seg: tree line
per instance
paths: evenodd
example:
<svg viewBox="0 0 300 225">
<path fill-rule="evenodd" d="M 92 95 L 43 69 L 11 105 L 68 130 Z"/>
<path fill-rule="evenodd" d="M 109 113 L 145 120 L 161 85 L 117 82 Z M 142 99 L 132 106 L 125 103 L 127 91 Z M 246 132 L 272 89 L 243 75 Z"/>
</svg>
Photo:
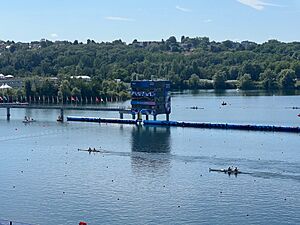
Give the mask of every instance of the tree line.
<svg viewBox="0 0 300 225">
<path fill-rule="evenodd" d="M 80 79 L 63 77 L 58 79 L 35 77 L 26 78 L 25 81 L 24 88 L 20 89 L 9 89 L 3 90 L 1 94 L 0 102 L 12 102 L 16 101 L 23 102 L 48 103 L 100 103 L 110 101 L 115 101 L 126 100 L 130 98 L 129 89 L 129 85 L 123 82 L 114 80 L 102 80 L 94 79 L 87 81 Z"/>
<path fill-rule="evenodd" d="M 127 98 L 128 83 L 133 79 L 166 79 L 171 81 L 173 89 L 207 89 L 211 88 L 222 89 L 229 88 L 252 89 L 292 89 L 297 88 L 297 81 L 300 77 L 300 42 L 285 43 L 273 39 L 261 44 L 248 41 L 234 42 L 229 40 L 221 42 L 210 41 L 208 37 L 200 37 L 192 38 L 182 36 L 180 42 L 173 36 L 166 40 L 145 42 L 135 40 L 128 45 L 120 40 L 98 43 L 92 40 L 86 42 L 54 41 L 44 40 L 28 43 L 16 43 L 12 41 L 0 41 L 0 73 L 9 74 L 26 79 L 25 92 L 26 96 L 42 95 L 46 96 L 57 95 L 63 98 L 70 96 L 86 97 L 93 96 L 106 96 Z M 86 75 L 92 78 L 92 82 L 86 82 L 82 80 L 70 79 L 71 76 L 81 76 Z M 58 82 L 53 82 L 50 77 L 59 77 Z"/>
</svg>

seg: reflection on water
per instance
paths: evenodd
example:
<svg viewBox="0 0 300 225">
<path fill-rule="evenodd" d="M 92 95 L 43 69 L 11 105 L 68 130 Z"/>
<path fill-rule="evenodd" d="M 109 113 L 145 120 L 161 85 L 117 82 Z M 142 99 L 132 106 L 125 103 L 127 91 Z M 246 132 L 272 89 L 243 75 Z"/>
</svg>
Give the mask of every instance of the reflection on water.
<svg viewBox="0 0 300 225">
<path fill-rule="evenodd" d="M 131 139 L 132 147 L 132 152 L 136 152 L 157 153 L 169 153 L 170 151 L 170 128 L 168 127 L 154 127 L 149 126 L 145 127 L 141 126 L 137 126 L 132 129 L 132 141 Z"/>
<path fill-rule="evenodd" d="M 223 89 L 219 90 L 215 90 L 214 92 L 215 96 L 224 96 L 226 92 L 226 90 L 221 90 Z"/>
<path fill-rule="evenodd" d="M 132 149 L 131 161 L 132 159 L 132 167 L 136 172 L 146 169 L 144 168 L 158 169 L 162 169 L 164 170 L 169 168 L 171 158 L 170 157 L 170 128 L 166 127 L 151 127 L 149 126 L 145 127 L 141 126 L 137 126 L 132 129 L 131 147 Z"/>
</svg>

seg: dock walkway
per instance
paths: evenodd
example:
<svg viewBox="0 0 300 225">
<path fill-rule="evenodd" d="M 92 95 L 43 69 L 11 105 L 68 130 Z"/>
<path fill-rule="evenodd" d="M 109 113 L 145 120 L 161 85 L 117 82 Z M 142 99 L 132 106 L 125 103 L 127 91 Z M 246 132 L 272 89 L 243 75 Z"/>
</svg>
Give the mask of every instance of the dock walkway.
<svg viewBox="0 0 300 225">
<path fill-rule="evenodd" d="M 85 122 L 109 123 L 126 124 L 142 124 L 145 126 L 154 126 L 177 127 L 197 128 L 208 129 L 215 129 L 246 130 L 248 131 L 281 132 L 300 133 L 300 127 L 285 126 L 263 125 L 248 125 L 238 124 L 216 123 L 192 122 L 174 121 L 170 121 L 148 120 L 140 121 L 132 119 L 125 119 L 107 118 L 89 117 L 85 117 L 71 116 L 66 118 L 68 121 Z"/>
<path fill-rule="evenodd" d="M 0 103 L 0 108 L 6 108 L 7 110 L 7 120 L 11 119 L 10 118 L 10 109 L 13 108 L 22 109 L 20 108 L 27 109 L 49 109 L 60 110 L 60 116 L 63 120 L 64 116 L 64 111 L 66 110 L 70 110 L 91 111 L 104 111 L 119 112 L 121 120 L 123 118 L 123 114 L 132 114 L 131 109 L 127 109 L 124 107 L 98 107 L 92 106 L 72 105 L 34 105 L 26 103 Z"/>
</svg>

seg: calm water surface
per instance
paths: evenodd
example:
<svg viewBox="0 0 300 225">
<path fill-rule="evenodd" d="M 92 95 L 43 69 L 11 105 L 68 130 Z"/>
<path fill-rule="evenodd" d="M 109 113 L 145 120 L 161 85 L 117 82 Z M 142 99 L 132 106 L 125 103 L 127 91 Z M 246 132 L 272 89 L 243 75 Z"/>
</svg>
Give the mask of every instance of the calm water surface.
<svg viewBox="0 0 300 225">
<path fill-rule="evenodd" d="M 6 121 L 6 110 L 0 110 L 0 218 L 37 224 L 62 225 L 77 224 L 81 221 L 86 221 L 90 225 L 97 224 L 300 224 L 300 135 L 289 133 L 257 132 L 205 129 L 145 127 L 126 125 L 79 123 L 68 123 L 60 124 L 55 121 L 59 112 L 54 110 L 35 110 L 11 109 L 11 122 Z M 213 122 L 264 124 L 300 126 L 300 118 L 296 116 L 300 111 L 290 107 L 300 107 L 300 95 L 282 96 L 275 95 L 261 96 L 256 93 L 227 92 L 222 94 L 211 92 L 195 93 L 173 94 L 171 119 L 178 120 Z M 208 172 L 208 168 L 224 168 L 230 166 L 237 166 L 250 174 L 241 174 L 236 177 L 218 173 Z M 108 113 L 67 111 L 66 115 L 76 115 L 110 117 L 117 117 L 117 113 Z M 109 152 L 92 154 L 77 151 L 78 148 L 86 148 L 90 146 L 104 149 Z M 35 118 L 37 122 L 25 125 L 21 121 L 25 115 Z M 110 104 L 110 106 L 123 105 L 127 106 L 130 102 Z M 194 110 L 190 106 L 196 106 L 202 109 Z M 227 102 L 227 106 L 221 106 L 222 101 Z"/>
</svg>

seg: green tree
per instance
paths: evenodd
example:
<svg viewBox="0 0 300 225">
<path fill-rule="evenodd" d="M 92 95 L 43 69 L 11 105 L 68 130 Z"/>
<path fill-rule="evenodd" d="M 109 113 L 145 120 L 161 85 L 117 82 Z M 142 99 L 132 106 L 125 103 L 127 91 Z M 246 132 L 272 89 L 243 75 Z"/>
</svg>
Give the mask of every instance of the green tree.
<svg viewBox="0 0 300 225">
<path fill-rule="evenodd" d="M 266 89 L 270 89 L 268 90 L 275 89 L 276 89 L 278 85 L 276 79 L 276 74 L 270 69 L 265 70 L 263 73 L 260 74 L 260 79 L 262 82 L 262 86 Z"/>
<path fill-rule="evenodd" d="M 195 74 L 192 74 L 188 81 L 188 84 L 191 89 L 195 89 L 199 88 L 201 82 L 199 77 Z"/>
<path fill-rule="evenodd" d="M 226 82 L 225 84 L 226 78 L 226 73 L 224 72 L 220 72 L 222 73 L 216 73 L 213 77 L 213 85 L 215 89 L 225 89 L 226 87 Z"/>
<path fill-rule="evenodd" d="M 299 79 L 300 79 L 300 62 L 296 62 L 293 64 L 293 68 L 292 68 L 295 72 L 296 77 Z"/>
<path fill-rule="evenodd" d="M 31 82 L 28 78 L 25 82 L 25 94 L 27 98 L 32 95 Z"/>
<path fill-rule="evenodd" d="M 70 96 L 71 92 L 70 88 L 70 84 L 68 80 L 63 80 L 60 85 L 58 91 L 58 95 L 59 95 L 61 99 L 65 99 L 65 98 Z"/>
<path fill-rule="evenodd" d="M 71 95 L 76 97 L 80 97 L 81 96 L 81 92 L 79 88 L 75 87 L 74 87 L 71 92 Z"/>
<path fill-rule="evenodd" d="M 238 87 L 243 90 L 248 90 L 253 88 L 254 87 L 253 82 L 251 78 L 251 75 L 249 74 L 245 74 L 239 78 L 238 81 Z"/>
<path fill-rule="evenodd" d="M 176 89 L 176 88 L 180 88 L 181 82 L 180 76 L 177 74 L 176 74 L 172 71 L 168 74 L 167 78 L 171 83 L 172 87 Z"/>
<path fill-rule="evenodd" d="M 242 74 L 249 74 L 251 77 L 251 79 L 257 81 L 259 78 L 259 76 L 262 71 L 262 69 L 260 65 L 255 63 L 248 63 L 244 64 L 242 71 Z"/>
<path fill-rule="evenodd" d="M 56 96 L 58 91 L 58 89 L 54 82 L 48 79 L 44 79 L 43 81 L 42 79 L 40 90 L 40 95 L 45 96 L 51 97 L 52 96 Z"/>
<path fill-rule="evenodd" d="M 281 71 L 279 75 L 278 80 L 280 87 L 284 89 L 293 89 L 295 88 L 296 78 L 295 71 L 291 69 L 285 69 Z"/>
<path fill-rule="evenodd" d="M 168 43 L 172 44 L 176 44 L 177 42 L 176 37 L 174 36 L 169 37 L 166 41 Z"/>
</svg>

